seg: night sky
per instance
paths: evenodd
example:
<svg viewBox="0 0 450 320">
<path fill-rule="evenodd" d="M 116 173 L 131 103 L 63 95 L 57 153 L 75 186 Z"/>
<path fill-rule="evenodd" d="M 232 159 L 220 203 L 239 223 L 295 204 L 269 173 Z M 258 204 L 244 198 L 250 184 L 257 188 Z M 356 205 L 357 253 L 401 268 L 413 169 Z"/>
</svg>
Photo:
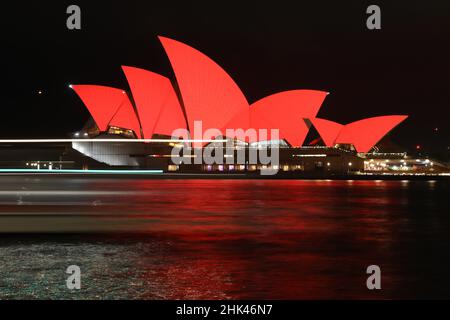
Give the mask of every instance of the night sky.
<svg viewBox="0 0 450 320">
<path fill-rule="evenodd" d="M 2 4 L 1 22 L 3 94 L 0 139 L 11 138 L 67 137 L 69 133 L 82 127 L 90 116 L 79 98 L 68 88 L 69 84 L 100 84 L 129 89 L 120 66 L 127 65 L 145 68 L 173 78 L 173 72 L 156 35 L 164 35 L 186 43 L 202 51 L 222 66 L 240 86 L 250 103 L 275 92 L 293 89 L 317 89 L 331 92 L 323 104 L 318 116 L 345 124 L 365 117 L 389 114 L 407 114 L 411 117 L 391 133 L 391 139 L 410 150 L 417 144 L 440 151 L 450 147 L 450 80 L 450 1 L 390 1 L 386 3 L 378 1 L 191 1 L 53 1 L 27 1 L 10 5 Z M 379 4 L 382 12 L 382 30 L 369 31 L 366 27 L 366 9 L 369 4 Z M 66 28 L 66 7 L 71 4 L 78 4 L 82 11 L 82 30 L 71 31 Z"/>
</svg>

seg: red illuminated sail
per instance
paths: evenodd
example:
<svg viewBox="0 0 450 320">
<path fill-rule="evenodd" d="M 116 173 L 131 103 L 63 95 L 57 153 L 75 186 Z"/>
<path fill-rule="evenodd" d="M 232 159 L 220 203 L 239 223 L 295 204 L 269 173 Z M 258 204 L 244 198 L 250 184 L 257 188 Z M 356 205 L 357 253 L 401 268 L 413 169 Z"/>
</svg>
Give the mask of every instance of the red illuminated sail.
<svg viewBox="0 0 450 320">
<path fill-rule="evenodd" d="M 105 86 L 91 85 L 71 85 L 71 87 L 81 99 L 89 111 L 100 131 L 106 131 L 111 120 L 121 106 L 124 105 L 130 104 L 129 100 L 126 94 L 123 90 Z"/>
<path fill-rule="evenodd" d="M 266 140 L 284 139 L 294 146 L 302 145 L 308 132 L 308 127 L 302 119 L 310 119 L 326 145 L 331 147 L 338 143 L 343 144 L 353 144 L 357 152 L 367 152 L 385 135 L 408 116 L 399 115 L 368 118 L 345 125 L 315 117 L 326 96 L 326 92 L 314 90 L 294 90 L 277 93 L 266 97 L 249 105 L 242 91 L 227 73 L 211 59 L 199 51 L 183 43 L 164 37 L 159 37 L 174 70 L 185 108 L 187 118 L 186 120 L 179 100 L 169 79 L 153 72 L 137 68 L 124 66 L 123 69 L 130 86 L 137 109 L 137 116 L 127 95 L 121 90 L 109 87 L 90 85 L 77 85 L 72 87 L 83 101 L 90 112 L 100 130 L 105 132 L 110 125 L 133 130 L 139 138 L 151 138 L 153 134 L 172 135 L 173 130 L 190 128 L 192 136 L 195 121 L 201 121 L 202 137 L 193 136 L 194 139 L 202 139 L 205 131 L 209 129 L 218 129 L 220 134 L 250 142 Z M 245 131 L 253 129 L 260 135 L 240 136 L 227 134 L 226 129 L 241 129 Z M 272 129 L 279 129 L 277 137 L 270 135 Z M 261 135 L 260 129 L 266 129 L 266 135 Z"/>
<path fill-rule="evenodd" d="M 218 129 L 223 131 L 228 122 L 237 114 L 245 113 L 248 108 L 248 102 L 238 86 L 228 74 L 223 69 L 207 56 L 195 49 L 183 43 L 164 37 L 159 37 L 173 68 L 181 93 L 188 120 L 189 129 L 192 131 L 194 127 L 194 121 L 202 121 L 203 131 L 212 128 Z"/>
<path fill-rule="evenodd" d="M 330 147 L 334 147 L 336 139 L 343 126 L 341 124 L 328 120 L 317 118 L 311 118 L 310 120 L 318 132 L 320 136 L 324 142 L 326 146 Z"/>
<path fill-rule="evenodd" d="M 404 115 L 392 115 L 388 116 L 382 116 L 363 119 L 349 124 L 343 127 L 336 140 L 336 143 L 352 143 L 358 152 L 369 152 L 372 147 L 376 145 L 385 135 L 400 123 L 408 117 Z"/>
<path fill-rule="evenodd" d="M 287 140 L 292 146 L 299 146 L 303 144 L 309 129 L 304 122 L 302 118 L 308 118 L 316 116 L 328 92 L 313 90 L 293 90 L 278 93 L 268 96 L 254 103 L 250 107 L 250 127 L 257 129 L 279 129 L 279 138 Z M 269 140 L 271 139 L 269 134 Z"/>
<path fill-rule="evenodd" d="M 279 129 L 281 138 L 288 140 L 292 144 L 300 146 L 306 136 L 308 129 L 302 120 L 306 117 L 315 117 L 326 95 L 326 92 L 310 90 L 295 90 L 278 93 L 259 100 L 250 106 L 241 90 L 233 80 L 223 69 L 207 56 L 195 49 L 178 41 L 163 37 L 159 37 L 173 67 L 181 91 L 190 129 L 194 128 L 194 120 L 201 120 L 203 124 L 203 131 L 210 128 L 217 128 L 225 134 L 225 129 L 269 129 Z M 256 139 L 247 139 L 252 141 L 261 139 L 257 137 Z M 270 139 L 270 135 L 264 138 Z"/>
<path fill-rule="evenodd" d="M 129 129 L 133 130 L 137 137 L 141 139 L 140 125 L 137 116 L 131 103 L 128 98 L 122 103 L 122 104 L 119 108 L 116 113 L 113 117 L 109 124 L 110 126 L 114 126 L 122 128 Z"/>
<path fill-rule="evenodd" d="M 389 116 L 382 116 L 363 119 L 346 125 L 341 125 L 331 121 L 316 118 L 311 120 L 311 121 L 317 130 L 327 146 L 332 146 L 336 144 L 352 144 L 358 152 L 368 152 L 390 131 L 408 117 L 404 115 L 391 115 Z"/>
<path fill-rule="evenodd" d="M 151 138 L 154 133 L 169 135 L 176 129 L 185 128 L 186 126 L 183 113 L 177 97 L 170 80 L 156 73 L 141 69 L 132 67 L 122 66 L 123 69 L 130 86 L 139 116 L 142 127 L 144 138 Z"/>
</svg>

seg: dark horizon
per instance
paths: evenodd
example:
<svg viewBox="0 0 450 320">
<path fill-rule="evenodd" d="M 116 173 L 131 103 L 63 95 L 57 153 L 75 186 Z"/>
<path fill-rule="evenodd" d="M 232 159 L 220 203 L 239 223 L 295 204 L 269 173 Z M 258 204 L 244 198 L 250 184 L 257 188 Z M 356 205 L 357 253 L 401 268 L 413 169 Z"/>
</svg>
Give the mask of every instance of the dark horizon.
<svg viewBox="0 0 450 320">
<path fill-rule="evenodd" d="M 361 118 L 387 114 L 406 114 L 410 117 L 391 133 L 392 140 L 407 150 L 413 150 L 416 145 L 435 152 L 449 152 L 450 132 L 448 127 L 450 94 L 446 85 L 449 68 L 450 4 L 438 0 L 432 4 L 421 1 L 404 1 L 386 4 L 379 2 L 382 14 L 382 30 L 370 31 L 365 26 L 367 2 L 353 3 L 334 3 L 330 1 L 320 3 L 300 2 L 269 3 L 253 2 L 244 4 L 225 2 L 214 7 L 205 3 L 121 3 L 76 1 L 82 11 L 82 29 L 75 31 L 66 30 L 66 8 L 71 2 L 54 3 L 42 1 L 21 6 L 6 6 L 1 23 L 5 45 L 3 62 L 5 71 L 6 89 L 3 118 L 7 120 L 0 129 L 0 138 L 66 137 L 70 132 L 80 129 L 90 116 L 81 101 L 69 88 L 69 84 L 101 84 L 129 90 L 120 65 L 129 65 L 149 69 L 174 79 L 172 70 L 156 35 L 164 35 L 184 42 L 207 54 L 230 74 L 251 102 L 278 91 L 294 89 L 316 89 L 330 92 L 319 113 L 320 117 L 347 124 Z"/>
</svg>

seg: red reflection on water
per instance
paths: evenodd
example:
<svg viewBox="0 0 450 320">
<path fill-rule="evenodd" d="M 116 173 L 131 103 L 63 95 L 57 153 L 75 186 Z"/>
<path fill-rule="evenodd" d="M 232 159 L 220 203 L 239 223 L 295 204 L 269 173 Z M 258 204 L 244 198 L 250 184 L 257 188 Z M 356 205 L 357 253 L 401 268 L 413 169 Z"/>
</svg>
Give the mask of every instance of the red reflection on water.
<svg viewBox="0 0 450 320">
<path fill-rule="evenodd" d="M 127 180 L 94 179 L 75 181 L 67 186 L 76 190 L 104 190 L 105 194 L 81 195 L 63 200 L 56 206 L 39 206 L 39 199 L 35 199 L 34 205 L 19 209 L 25 211 L 39 210 L 83 213 L 90 217 L 88 223 L 93 228 L 143 234 L 138 240 L 143 243 L 164 243 L 157 254 L 145 250 L 136 252 L 136 260 L 128 261 L 145 282 L 154 284 L 151 288 L 143 288 L 146 298 L 181 299 L 211 299 L 215 298 L 250 299 L 381 298 L 416 297 L 417 292 L 438 292 L 440 297 L 450 295 L 448 287 L 443 284 L 441 288 L 429 287 L 427 278 L 436 285 L 436 278 L 446 274 L 433 272 L 431 268 L 438 265 L 448 266 L 449 238 L 449 223 L 448 185 L 444 183 L 385 181 L 218 180 Z M 377 292 L 366 290 L 366 267 L 372 264 L 381 265 L 383 274 L 382 290 Z"/>
<path fill-rule="evenodd" d="M 232 181 L 191 180 L 187 181 L 168 181 L 164 183 L 164 192 L 150 199 L 137 199 L 134 203 L 140 212 L 147 211 L 148 216 L 159 219 L 147 225 L 146 231 L 163 235 L 175 242 L 176 252 L 182 262 L 177 259 L 163 267 L 166 283 L 171 283 L 170 298 L 264 298 L 287 299 L 310 298 L 367 298 L 390 297 L 390 289 L 400 290 L 398 282 L 387 282 L 392 275 L 384 276 L 384 293 L 370 292 L 365 286 L 365 268 L 371 264 L 383 264 L 390 269 L 389 259 L 395 259 L 392 244 L 398 240 L 397 228 L 408 222 L 405 216 L 399 217 L 405 213 L 404 193 L 401 182 L 347 181 Z M 135 187 L 146 190 L 153 190 L 160 187 L 160 183 L 153 181 L 141 181 Z"/>
</svg>

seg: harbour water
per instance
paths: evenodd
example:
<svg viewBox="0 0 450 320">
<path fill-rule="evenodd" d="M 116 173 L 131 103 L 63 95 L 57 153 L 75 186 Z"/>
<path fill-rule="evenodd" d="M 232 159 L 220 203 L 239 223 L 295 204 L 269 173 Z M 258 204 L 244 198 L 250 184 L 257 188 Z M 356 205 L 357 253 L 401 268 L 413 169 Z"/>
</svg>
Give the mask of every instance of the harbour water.
<svg viewBox="0 0 450 320">
<path fill-rule="evenodd" d="M 450 183 L 446 181 L 217 180 L 176 180 L 15 175 L 0 177 L 0 299 L 57 299 L 344 299 L 450 298 L 450 281 L 447 274 L 450 269 Z M 381 269 L 381 290 L 368 290 L 366 286 L 366 267 L 377 264 Z M 82 274 L 80 291 L 66 288 L 66 268 L 71 265 L 79 266 Z"/>
</svg>

